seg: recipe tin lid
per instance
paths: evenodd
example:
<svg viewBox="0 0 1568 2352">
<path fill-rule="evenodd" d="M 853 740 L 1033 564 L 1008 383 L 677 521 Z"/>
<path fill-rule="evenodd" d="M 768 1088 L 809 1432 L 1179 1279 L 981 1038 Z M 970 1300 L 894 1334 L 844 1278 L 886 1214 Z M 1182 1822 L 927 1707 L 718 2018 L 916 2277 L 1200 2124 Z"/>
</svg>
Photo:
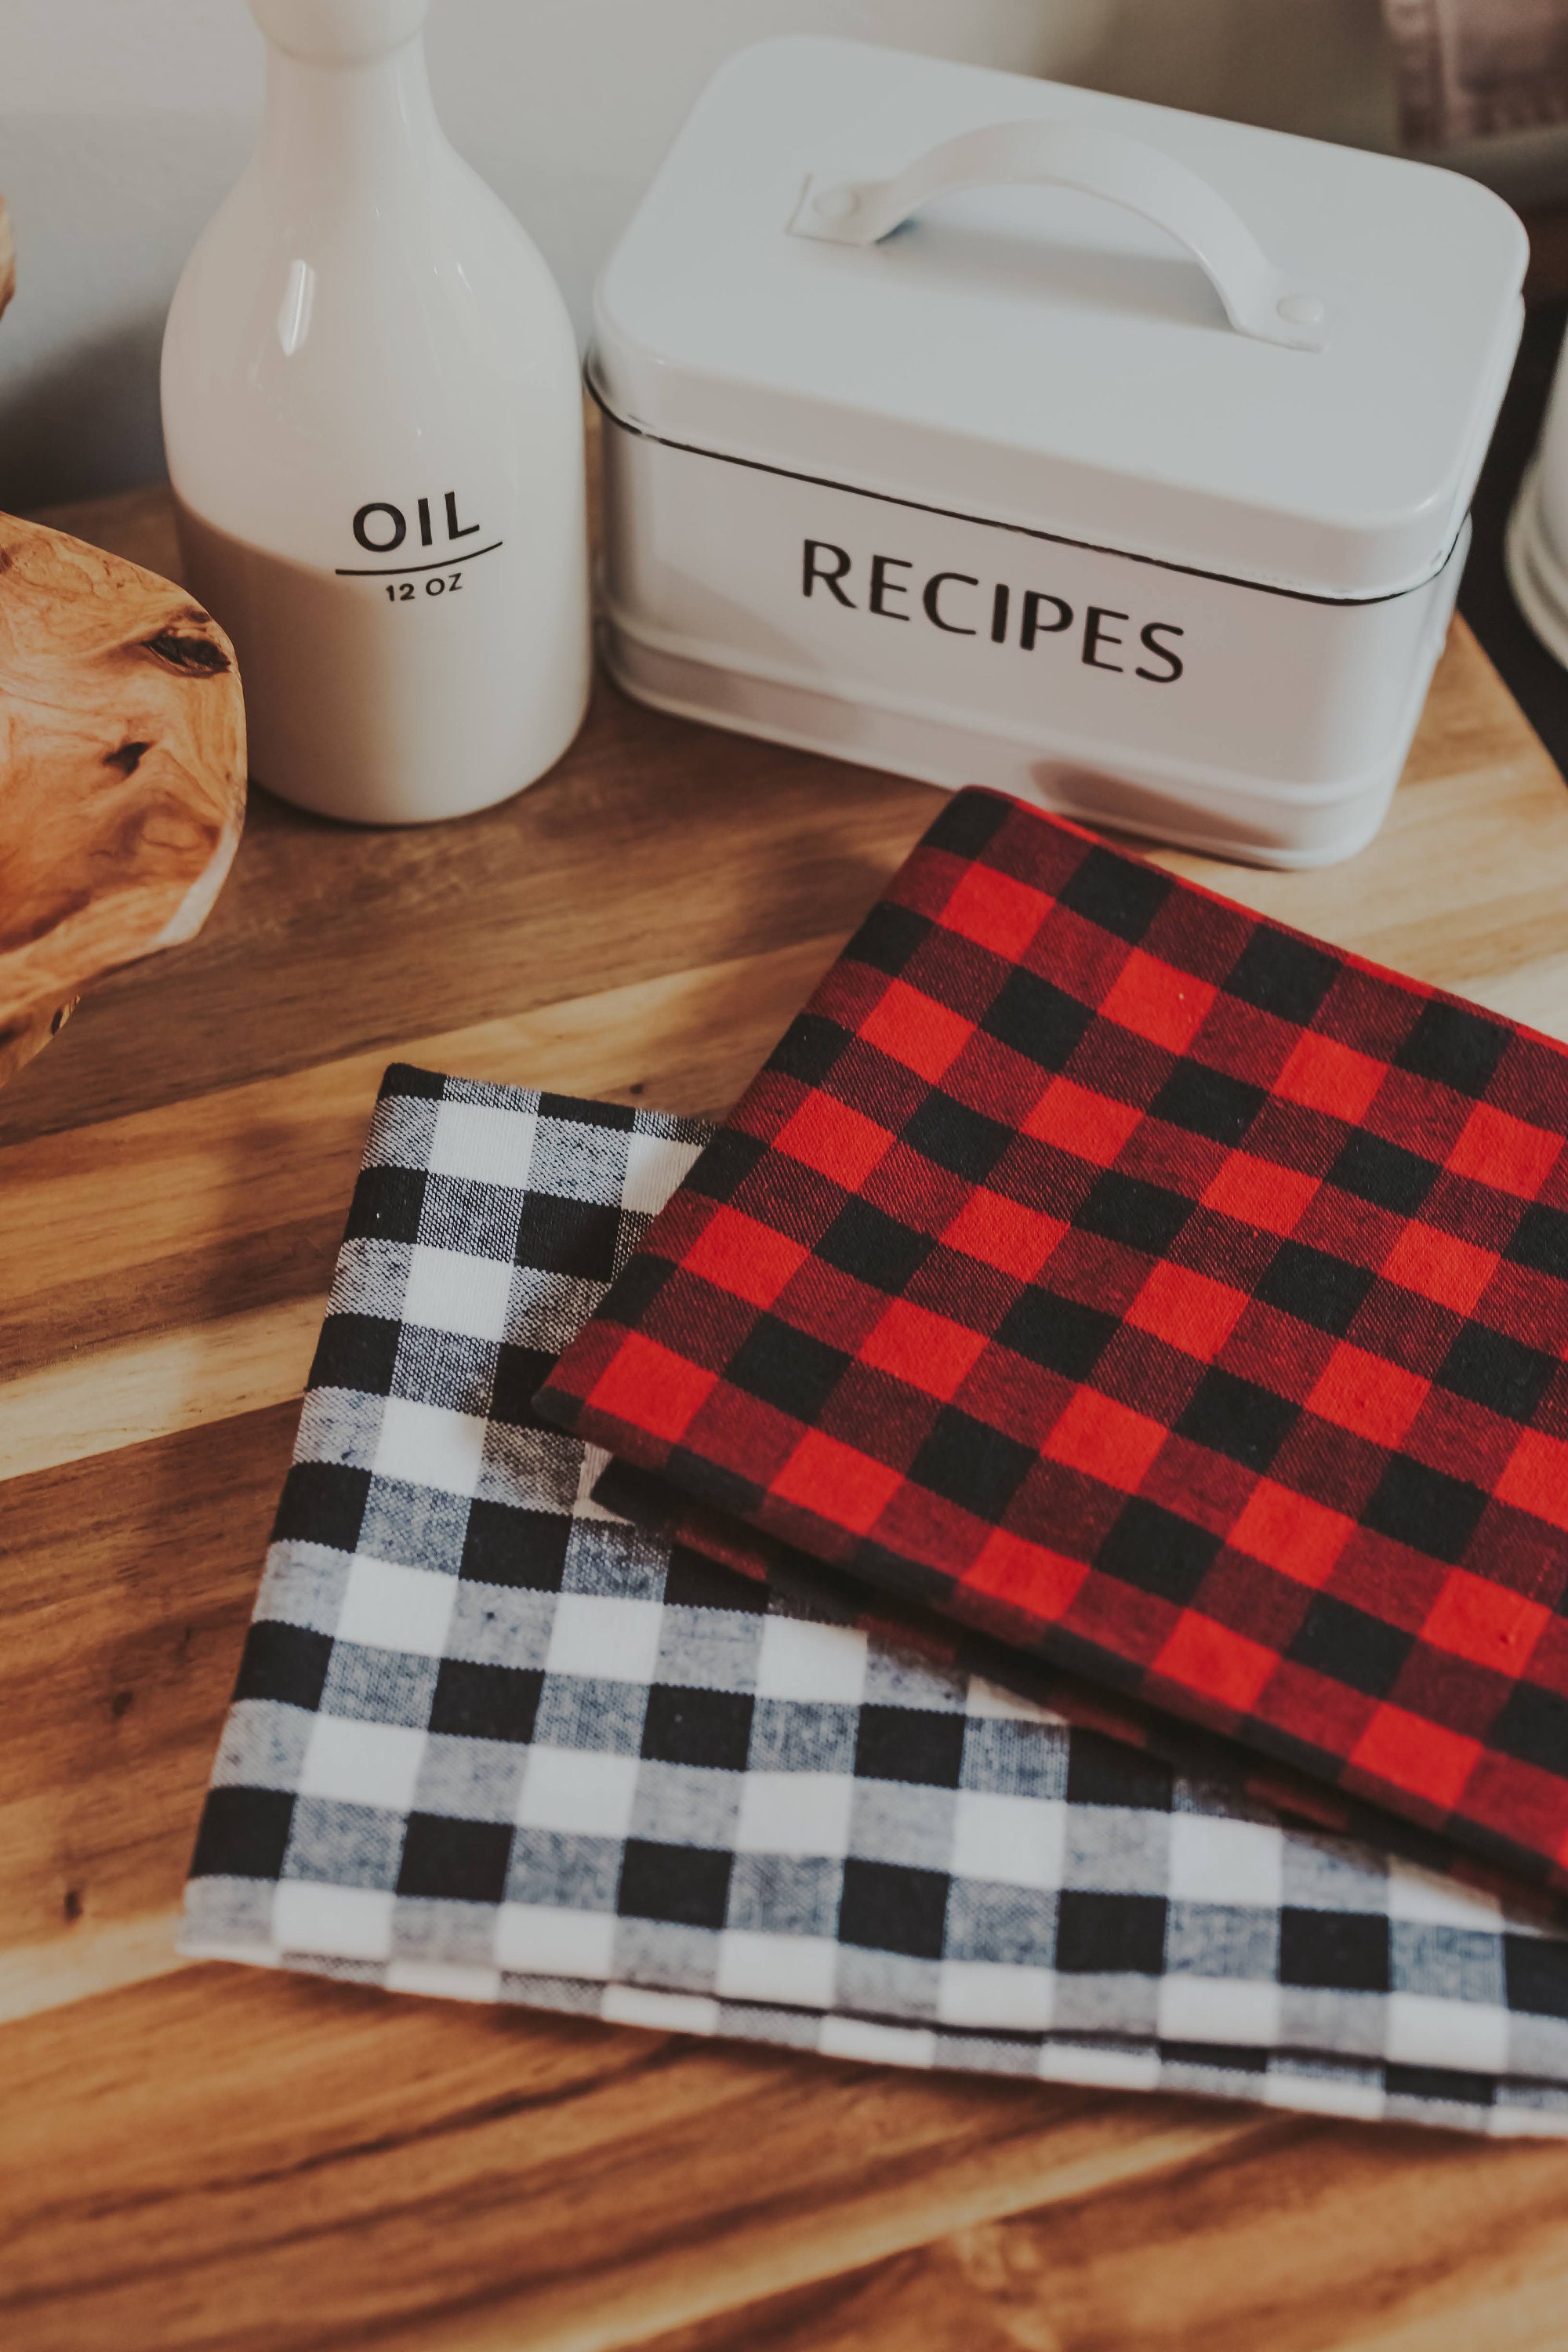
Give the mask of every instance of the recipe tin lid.
<svg viewBox="0 0 1568 2352">
<path fill-rule="evenodd" d="M 1517 343 L 1527 242 L 1520 221 L 1494 194 L 1452 172 L 1071 88 L 830 38 L 765 41 L 735 56 L 709 84 L 603 274 L 595 298 L 595 383 L 613 415 L 653 436 L 813 478 L 1308 595 L 1358 601 L 1403 592 L 1441 566 L 1462 523 Z"/>
</svg>

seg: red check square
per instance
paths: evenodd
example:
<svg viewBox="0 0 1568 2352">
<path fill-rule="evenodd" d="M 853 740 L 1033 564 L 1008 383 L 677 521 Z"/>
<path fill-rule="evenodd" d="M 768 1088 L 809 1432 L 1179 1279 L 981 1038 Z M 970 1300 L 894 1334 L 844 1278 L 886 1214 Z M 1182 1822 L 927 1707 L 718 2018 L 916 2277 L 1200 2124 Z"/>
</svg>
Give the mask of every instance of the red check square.
<svg viewBox="0 0 1568 2352">
<path fill-rule="evenodd" d="M 1380 1357 L 1346 1343 L 1340 1344 L 1306 1401 L 1309 1411 L 1379 1444 L 1394 1448 L 1408 1430 L 1430 1389 L 1430 1382 Z"/>
<path fill-rule="evenodd" d="M 1267 1478 L 1260 1478 L 1229 1533 L 1229 1544 L 1309 1587 L 1321 1588 L 1356 1528 L 1352 1519 Z"/>
<path fill-rule="evenodd" d="M 1047 1456 L 1128 1493 L 1135 1492 L 1170 1433 L 1164 1425 L 1087 1387 L 1078 1390 L 1045 1441 Z"/>
<path fill-rule="evenodd" d="M 955 1395 L 966 1374 L 989 1344 L 984 1336 L 903 1299 L 895 1299 L 861 1343 L 859 1360 L 931 1395 L 946 1400 Z"/>
<path fill-rule="evenodd" d="M 802 1507 L 819 1517 L 864 1535 L 875 1523 L 888 1501 L 904 1484 L 900 1474 L 816 1430 L 808 1430 L 772 1483 L 771 1491 L 779 1500 Z"/>
<path fill-rule="evenodd" d="M 1089 1572 L 1087 1564 L 999 1528 L 992 1533 L 962 1578 L 965 1588 L 1019 1609 L 1027 1616 L 1056 1622 L 1064 1617 Z"/>
<path fill-rule="evenodd" d="M 1194 1610 L 1184 1612 L 1152 1662 L 1152 1672 L 1239 1715 L 1250 1710 L 1279 1664 L 1276 1653 Z"/>
<path fill-rule="evenodd" d="M 1497 1482 L 1498 1499 L 1530 1513 L 1556 1528 L 1568 1531 L 1568 1443 L 1529 1430 L 1522 1436 Z"/>
<path fill-rule="evenodd" d="M 717 1383 L 718 1376 L 634 1332 L 611 1359 L 591 1390 L 588 1400 L 595 1411 L 617 1420 L 628 1419 L 666 1443 L 678 1443 Z"/>
<path fill-rule="evenodd" d="M 1217 1354 L 1248 1304 L 1247 1293 L 1166 1260 L 1157 1264 L 1128 1309 L 1127 1322 L 1203 1360 L 1210 1360 Z"/>
<path fill-rule="evenodd" d="M 1305 1031 L 1274 1082 L 1274 1092 L 1288 1101 L 1333 1115 L 1354 1126 L 1362 1120 L 1383 1083 L 1385 1066 L 1378 1060 L 1320 1034 Z"/>
<path fill-rule="evenodd" d="M 1563 1139 L 1519 1119 L 1482 1101 L 1477 1104 L 1449 1154 L 1447 1164 L 1451 1171 L 1527 1199 L 1534 1199 L 1563 1150 Z"/>
<path fill-rule="evenodd" d="M 1500 1262 L 1498 1254 L 1414 1220 L 1404 1226 L 1381 1271 L 1385 1278 L 1467 1316 L 1471 1312 L 1490 1281 Z"/>
<path fill-rule="evenodd" d="M 1349 1762 L 1436 1808 L 1447 1811 L 1458 1804 L 1474 1767 L 1485 1751 L 1479 1740 L 1450 1732 L 1427 1719 L 1388 1703 L 1379 1706 L 1352 1751 Z"/>
<path fill-rule="evenodd" d="M 982 1187 L 975 1188 L 941 1237 L 946 1245 L 1026 1281 L 1037 1273 L 1068 1229 L 1065 1222 Z"/>
<path fill-rule="evenodd" d="M 811 1255 L 805 1245 L 751 1217 L 721 1205 L 686 1253 L 684 1267 L 732 1295 L 758 1307 L 770 1307 Z"/>
<path fill-rule="evenodd" d="M 1320 1188 L 1318 1179 L 1237 1150 L 1226 1160 L 1201 1197 L 1205 1207 L 1283 1236 L 1291 1234 Z"/>
<path fill-rule="evenodd" d="M 941 1079 L 973 1033 L 973 1023 L 895 978 L 858 1027 L 862 1038 L 932 1083 Z"/>
<path fill-rule="evenodd" d="M 1552 1622 L 1552 1612 L 1526 1596 L 1457 1568 L 1449 1576 L 1421 1631 L 1422 1640 L 1516 1679 L 1521 1675 L 1544 1628 Z"/>
<path fill-rule="evenodd" d="M 1095 1092 L 1070 1080 L 1059 1077 L 1050 1086 L 1021 1124 L 1023 1133 L 1102 1166 L 1110 1166 L 1144 1116 L 1137 1108 Z"/>
<path fill-rule="evenodd" d="M 993 869 L 967 866 L 941 911 L 942 926 L 1014 962 L 1021 960 L 1055 902 L 1049 895 Z"/>
<path fill-rule="evenodd" d="M 1184 1053 L 1202 1025 L 1217 992 L 1212 986 L 1158 960 L 1135 947 L 1127 957 L 1117 979 L 1100 1004 L 1100 1015 L 1173 1052 Z"/>
<path fill-rule="evenodd" d="M 894 1139 L 887 1129 L 826 1093 L 812 1092 L 774 1138 L 774 1149 L 815 1170 L 851 1192 L 858 1188 L 891 1146 Z"/>
</svg>

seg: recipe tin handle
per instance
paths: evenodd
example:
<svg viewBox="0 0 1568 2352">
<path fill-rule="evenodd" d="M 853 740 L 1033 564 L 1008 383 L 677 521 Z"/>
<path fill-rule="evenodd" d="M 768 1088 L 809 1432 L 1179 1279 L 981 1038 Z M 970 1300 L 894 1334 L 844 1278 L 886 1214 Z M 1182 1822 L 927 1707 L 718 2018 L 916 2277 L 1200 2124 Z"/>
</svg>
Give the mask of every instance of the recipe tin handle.
<svg viewBox="0 0 1568 2352">
<path fill-rule="evenodd" d="M 1322 349 L 1326 304 L 1277 268 L 1236 209 L 1204 177 L 1158 148 L 1123 134 L 1065 121 L 1024 121 L 972 130 L 937 145 L 890 179 L 861 183 L 816 176 L 808 180 L 788 229 L 791 235 L 861 247 L 882 240 L 929 199 L 966 189 L 998 184 L 1033 184 L 1063 186 L 1114 203 L 1148 219 L 1185 245 L 1213 282 L 1233 327 L 1250 338 L 1300 351 Z"/>
</svg>

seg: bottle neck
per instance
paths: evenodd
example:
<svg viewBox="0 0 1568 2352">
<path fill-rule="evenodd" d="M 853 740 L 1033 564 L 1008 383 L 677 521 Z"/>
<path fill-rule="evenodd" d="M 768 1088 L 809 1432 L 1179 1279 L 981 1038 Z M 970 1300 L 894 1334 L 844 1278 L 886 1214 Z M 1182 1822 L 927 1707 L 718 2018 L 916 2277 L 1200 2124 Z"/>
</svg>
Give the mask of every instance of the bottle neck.
<svg viewBox="0 0 1568 2352">
<path fill-rule="evenodd" d="M 358 63 L 317 63 L 268 44 L 265 110 L 258 161 L 267 173 L 281 176 L 292 195 L 317 196 L 349 187 L 366 188 L 383 173 L 405 174 L 444 143 L 428 84 L 422 37 L 416 37 L 386 56 Z"/>
</svg>

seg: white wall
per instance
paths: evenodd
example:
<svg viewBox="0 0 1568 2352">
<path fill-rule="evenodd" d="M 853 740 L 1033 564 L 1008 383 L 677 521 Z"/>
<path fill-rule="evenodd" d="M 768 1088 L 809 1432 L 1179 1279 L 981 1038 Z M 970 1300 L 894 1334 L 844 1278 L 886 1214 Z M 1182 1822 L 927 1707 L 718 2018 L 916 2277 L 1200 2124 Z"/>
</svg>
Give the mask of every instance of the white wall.
<svg viewBox="0 0 1568 2352">
<path fill-rule="evenodd" d="M 721 57 L 777 30 L 829 31 L 1037 72 L 1361 142 L 1384 145 L 1394 136 L 1391 85 L 1377 0 L 435 0 L 427 39 L 433 83 L 447 132 L 531 229 L 560 277 L 581 328 L 593 276 L 699 89 Z M 162 471 L 155 377 L 163 315 L 188 247 L 245 160 L 261 85 L 261 46 L 242 0 L 0 0 L 0 186 L 12 205 L 19 251 L 19 292 L 0 330 L 0 507 L 24 507 L 137 482 Z"/>
</svg>

